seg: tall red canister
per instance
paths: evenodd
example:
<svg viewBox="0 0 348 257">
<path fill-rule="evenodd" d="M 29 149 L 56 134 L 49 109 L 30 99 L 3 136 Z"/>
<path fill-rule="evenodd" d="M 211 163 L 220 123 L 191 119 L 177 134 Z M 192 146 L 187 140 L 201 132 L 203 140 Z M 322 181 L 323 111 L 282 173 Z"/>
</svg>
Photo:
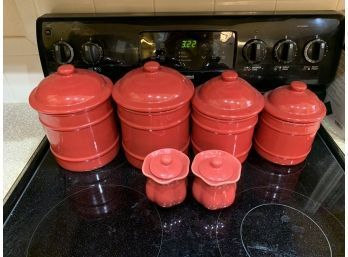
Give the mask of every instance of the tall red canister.
<svg viewBox="0 0 348 257">
<path fill-rule="evenodd" d="M 117 104 L 118 114 L 121 122 L 122 138 L 122 143 L 127 160 L 134 166 L 141 169 L 143 161 L 148 154 L 156 150 L 163 148 L 173 148 L 181 151 L 187 153 L 190 140 L 189 133 L 190 100 L 194 91 L 194 87 L 191 81 L 175 70 L 167 67 L 161 66 L 157 62 L 149 61 L 142 67 L 133 70 L 128 73 L 115 84 L 112 95 Z"/>
<path fill-rule="evenodd" d="M 224 71 L 221 75 L 210 80 L 196 89 L 192 102 L 193 111 L 192 112 L 192 132 L 191 139 L 193 148 L 196 153 L 207 150 L 223 150 L 235 156 L 242 162 L 246 159 L 249 151 L 252 145 L 252 139 L 254 128 L 258 120 L 258 115 L 264 106 L 264 100 L 262 95 L 246 81 L 239 77 L 235 71 Z"/>
<path fill-rule="evenodd" d="M 32 107 L 38 111 L 40 120 L 50 143 L 51 152 L 55 156 L 57 161 L 63 168 L 73 171 L 89 171 L 103 166 L 112 160 L 117 154 L 119 150 L 119 137 L 117 129 L 111 100 L 112 84 L 111 80 L 104 76 L 88 70 L 77 69 L 72 65 L 63 65 L 59 67 L 57 72 L 46 77 L 31 93 L 29 98 L 29 102 Z"/>
<path fill-rule="evenodd" d="M 255 134 L 255 149 L 264 158 L 272 162 L 283 165 L 295 165 L 305 160 L 311 149 L 312 144 L 321 121 L 327 112 L 325 106 L 314 93 L 309 90 L 304 82 L 298 81 L 294 81 L 289 85 L 279 87 L 265 94 L 265 108 L 261 115 L 259 124 Z"/>
</svg>

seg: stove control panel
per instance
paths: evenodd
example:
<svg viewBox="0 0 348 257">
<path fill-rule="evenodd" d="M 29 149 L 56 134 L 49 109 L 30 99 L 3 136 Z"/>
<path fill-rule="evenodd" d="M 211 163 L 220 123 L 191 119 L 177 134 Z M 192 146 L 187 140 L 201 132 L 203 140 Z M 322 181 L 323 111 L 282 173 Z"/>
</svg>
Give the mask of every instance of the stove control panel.
<svg viewBox="0 0 348 257">
<path fill-rule="evenodd" d="M 74 55 L 74 51 L 71 45 L 68 43 L 62 40 L 60 40 L 52 45 L 53 58 L 57 64 L 63 64 L 70 63 L 73 61 Z"/>
<path fill-rule="evenodd" d="M 261 63 L 265 58 L 267 53 L 267 46 L 265 42 L 259 39 L 252 39 L 245 44 L 243 48 L 243 55 L 246 61 L 251 64 Z"/>
<path fill-rule="evenodd" d="M 192 71 L 203 71 L 227 69 L 232 69 L 233 65 L 236 39 L 235 37 L 235 33 L 231 31 L 163 31 L 157 32 L 142 32 L 140 35 L 139 49 L 140 59 L 141 62 L 145 62 L 149 60 L 155 60 L 165 65 L 174 67 L 179 70 Z"/>
<path fill-rule="evenodd" d="M 327 42 L 319 38 L 315 38 L 317 39 L 312 40 L 306 44 L 304 51 L 304 56 L 307 62 L 315 64 L 321 62 L 326 55 L 328 51 L 328 47 Z"/>
<path fill-rule="evenodd" d="M 101 46 L 96 43 L 92 42 L 93 41 L 88 41 L 81 46 L 81 57 L 84 62 L 88 65 L 97 65 L 101 60 L 102 62 L 103 54 L 103 50 Z"/>
<path fill-rule="evenodd" d="M 125 73 L 149 60 L 156 60 L 162 64 L 176 69 L 189 77 L 198 85 L 227 69 L 235 69 L 240 75 L 261 91 L 265 91 L 293 80 L 302 80 L 315 89 L 323 89 L 334 79 L 344 39 L 344 17 L 336 12 L 293 14 L 286 13 L 245 15 L 237 14 L 185 16 L 181 15 L 165 16 L 122 16 L 77 14 L 61 15 L 45 15 L 37 19 L 37 39 L 42 66 L 45 75 L 53 73 L 60 64 L 71 63 L 78 67 L 92 69 L 110 77 L 114 81 L 122 77 Z"/>
<path fill-rule="evenodd" d="M 286 39 L 278 41 L 274 48 L 274 55 L 276 59 L 279 63 L 288 64 L 292 63 L 295 59 L 297 55 L 297 43 L 290 39 Z"/>
</svg>

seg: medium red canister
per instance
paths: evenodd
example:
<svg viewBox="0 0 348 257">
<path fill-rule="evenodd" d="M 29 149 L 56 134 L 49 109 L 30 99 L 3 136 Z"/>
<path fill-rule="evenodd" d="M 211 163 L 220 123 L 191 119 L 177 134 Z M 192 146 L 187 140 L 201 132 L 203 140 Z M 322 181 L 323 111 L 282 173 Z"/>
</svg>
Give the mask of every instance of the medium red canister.
<svg viewBox="0 0 348 257">
<path fill-rule="evenodd" d="M 196 155 L 191 166 L 192 171 L 196 177 L 195 177 L 192 188 L 193 195 L 195 199 L 208 209 L 213 210 L 224 208 L 229 206 L 234 202 L 237 186 L 236 184 L 240 177 L 241 173 L 241 164 L 237 158 L 227 152 L 219 150 L 209 150 L 207 151 L 203 151 Z"/>
<path fill-rule="evenodd" d="M 142 67 L 133 70 L 128 73 L 115 84 L 112 95 L 117 104 L 118 114 L 121 122 L 122 136 L 122 143 L 126 157 L 131 164 L 137 168 L 141 169 L 144 158 L 150 153 L 161 148 L 173 148 L 181 151 L 187 153 L 189 144 L 189 128 L 190 100 L 194 91 L 194 87 L 191 81 L 175 70 L 167 67 L 161 66 L 157 62 L 149 61 Z"/>
<path fill-rule="evenodd" d="M 51 152 L 55 156 L 57 161 L 63 168 L 73 171 L 89 171 L 103 166 L 112 160 L 117 154 L 119 150 L 119 139 L 111 100 L 112 84 L 111 80 L 104 76 L 88 70 L 81 69 L 77 69 L 72 65 L 63 65 L 59 67 L 57 72 L 46 77 L 31 93 L 29 98 L 29 102 L 32 107 L 38 111 L 40 120 L 50 143 Z"/>
<path fill-rule="evenodd" d="M 236 157 L 242 162 L 246 159 L 252 144 L 252 138 L 255 126 L 258 120 L 258 115 L 264 106 L 264 100 L 262 95 L 246 81 L 239 77 L 235 71 L 224 71 L 221 75 L 210 80 L 196 89 L 192 102 L 193 111 L 192 112 L 192 133 L 191 137 L 193 148 L 196 153 L 207 150 L 214 149 L 222 150 L 230 153 Z"/>
<path fill-rule="evenodd" d="M 304 161 L 311 149 L 312 144 L 321 121 L 324 117 L 326 113 L 325 105 L 321 102 L 315 94 L 309 90 L 304 82 L 298 81 L 294 81 L 289 85 L 279 87 L 265 94 L 265 108 L 261 115 L 259 124 L 255 134 L 255 149 L 264 158 L 272 162 L 283 165 L 294 165 Z"/>
<path fill-rule="evenodd" d="M 163 207 L 170 207 L 179 204 L 184 201 L 186 196 L 187 180 L 187 176 L 189 172 L 190 164 L 189 157 L 180 151 L 175 149 L 168 148 L 166 149 L 160 149 L 147 155 L 143 163 L 142 170 L 143 174 L 147 177 L 146 188 L 146 196 L 152 201 Z"/>
</svg>

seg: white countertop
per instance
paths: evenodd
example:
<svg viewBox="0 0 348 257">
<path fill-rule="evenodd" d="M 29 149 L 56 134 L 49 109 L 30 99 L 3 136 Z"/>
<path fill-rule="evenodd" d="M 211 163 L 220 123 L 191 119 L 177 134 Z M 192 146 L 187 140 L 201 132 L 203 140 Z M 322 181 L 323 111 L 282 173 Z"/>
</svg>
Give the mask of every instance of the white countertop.
<svg viewBox="0 0 348 257">
<path fill-rule="evenodd" d="M 4 169 L 3 170 L 3 198 L 5 202 L 17 184 L 17 183 L 22 177 L 24 168 L 40 143 L 44 136 L 44 132 L 39 122 L 37 113 L 26 103 L 4 103 L 4 143 L 3 147 L 4 151 L 3 162 Z"/>
</svg>

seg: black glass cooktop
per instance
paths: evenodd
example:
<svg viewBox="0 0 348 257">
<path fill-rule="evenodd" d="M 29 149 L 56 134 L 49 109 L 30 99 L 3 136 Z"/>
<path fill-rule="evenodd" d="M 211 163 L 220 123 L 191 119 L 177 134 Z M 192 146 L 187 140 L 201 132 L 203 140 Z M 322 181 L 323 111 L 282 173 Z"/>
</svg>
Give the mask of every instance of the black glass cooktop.
<svg viewBox="0 0 348 257">
<path fill-rule="evenodd" d="M 205 209 L 193 199 L 190 191 L 193 175 L 189 176 L 188 198 L 181 205 L 168 209 L 160 208 L 147 200 L 144 194 L 145 177 L 139 171 L 128 164 L 122 153 L 107 166 L 89 173 L 73 173 L 60 168 L 48 150 L 21 197 L 4 224 L 4 256 L 29 257 L 84 256 L 102 257 L 122 256 L 163 257 L 178 256 L 183 257 L 208 256 L 307 257 L 317 257 L 344 256 L 344 171 L 329 150 L 319 135 L 314 142 L 313 149 L 306 162 L 292 167 L 278 166 L 265 161 L 253 151 L 243 166 L 242 176 L 239 182 L 236 200 L 232 206 L 221 211 L 209 211 Z"/>
</svg>

